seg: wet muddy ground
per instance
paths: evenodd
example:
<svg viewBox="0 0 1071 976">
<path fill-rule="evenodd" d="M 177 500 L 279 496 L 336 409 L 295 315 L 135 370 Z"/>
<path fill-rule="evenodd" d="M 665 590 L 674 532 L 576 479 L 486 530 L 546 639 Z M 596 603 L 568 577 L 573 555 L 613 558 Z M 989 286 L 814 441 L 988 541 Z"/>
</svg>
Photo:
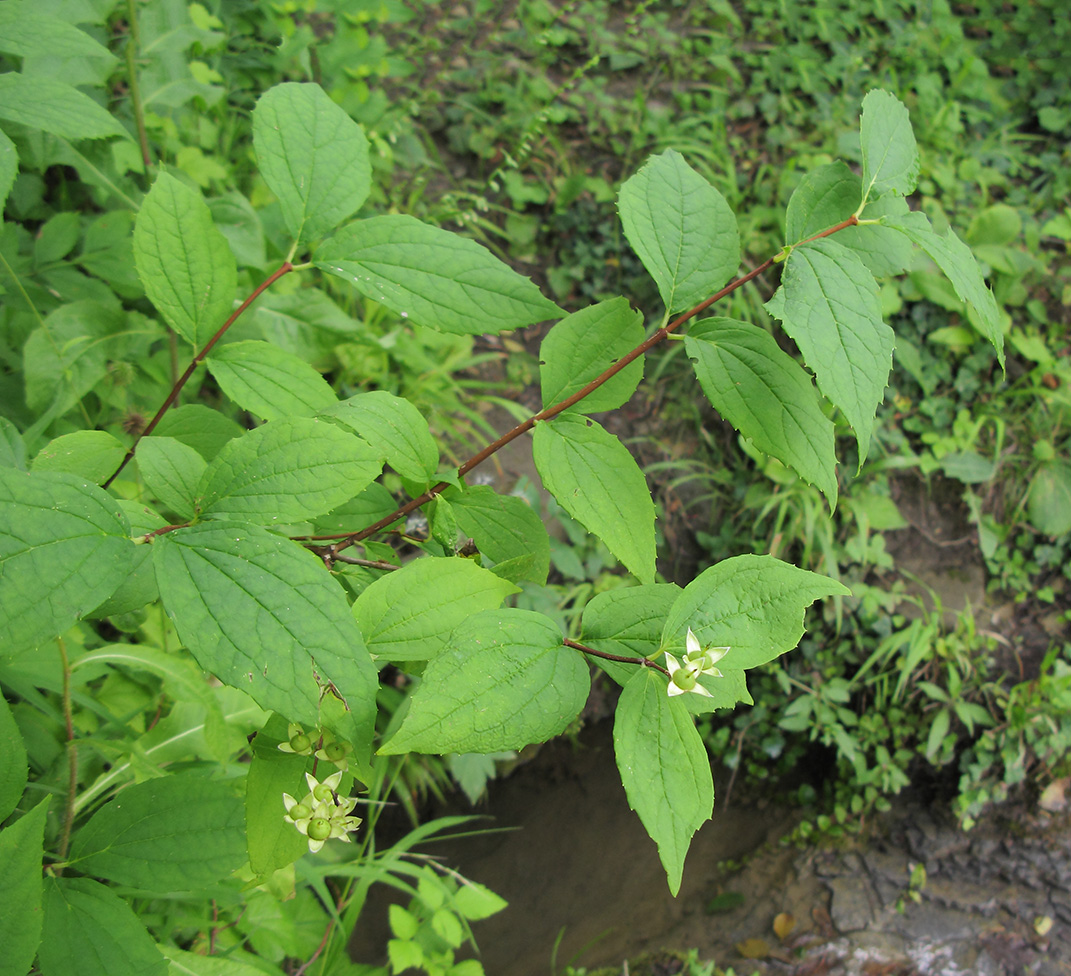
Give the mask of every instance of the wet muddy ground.
<svg viewBox="0 0 1071 976">
<path fill-rule="evenodd" d="M 486 811 L 496 826 L 520 829 L 430 846 L 426 850 L 507 898 L 510 908 L 474 927 L 487 976 L 552 976 L 569 965 L 639 974 L 639 957 L 697 948 L 701 958 L 738 973 L 851 976 L 1059 976 L 1071 973 L 1071 826 L 1066 814 L 1018 809 L 995 815 L 969 833 L 962 833 L 941 807 L 903 799 L 860 839 L 803 851 L 780 843 L 800 815 L 777 805 L 715 807 L 714 818 L 697 833 L 688 856 L 680 896 L 671 898 L 654 846 L 629 808 L 614 765 L 609 721 L 584 730 L 578 742 L 559 741 L 546 746 L 532 763 L 494 785 Z M 371 904 L 353 938 L 354 957 L 372 963 L 386 941 L 385 906 Z M 663 962 L 656 972 L 677 973 L 673 962 Z"/>
</svg>

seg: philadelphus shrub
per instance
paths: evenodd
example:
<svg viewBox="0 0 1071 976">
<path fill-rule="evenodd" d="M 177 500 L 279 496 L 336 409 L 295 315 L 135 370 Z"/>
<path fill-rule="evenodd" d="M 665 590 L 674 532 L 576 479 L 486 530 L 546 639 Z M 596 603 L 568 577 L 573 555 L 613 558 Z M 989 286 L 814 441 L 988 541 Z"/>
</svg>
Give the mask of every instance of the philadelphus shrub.
<svg viewBox="0 0 1071 976">
<path fill-rule="evenodd" d="M 737 221 L 722 195 L 672 150 L 653 157 L 621 187 L 618 205 L 626 237 L 656 282 L 665 308 L 661 326 L 645 334 L 643 315 L 621 297 L 567 313 L 480 245 L 404 214 L 365 212 L 372 177 L 366 133 L 315 84 L 283 84 L 264 93 L 252 114 L 255 163 L 275 201 L 266 213 L 290 250 L 278 267 L 243 266 L 251 291 L 238 305 L 236 254 L 197 189 L 161 171 L 139 205 L 129 240 L 140 286 L 159 317 L 135 319 L 162 343 L 165 325 L 190 354 L 188 367 L 142 432 L 63 432 L 27 464 L 28 450 L 79 402 L 66 395 L 77 365 L 62 349 L 126 342 L 129 312 L 85 302 L 33 326 L 25 353 L 60 396 L 31 394 L 50 413 L 33 428 L 0 422 L 0 676 L 24 700 L 47 687 L 71 706 L 71 673 L 160 675 L 179 700 L 197 703 L 196 737 L 177 706 L 166 721 L 169 749 L 152 740 L 109 758 L 88 786 L 27 792 L 22 738 L 4 702 L 0 727 L 9 761 L 0 777 L 0 817 L 18 814 L 0 834 L 6 889 L 0 900 L 5 972 L 24 972 L 36 957 L 42 973 L 163 973 L 178 951 L 166 921 L 149 930 L 128 904 L 185 891 L 236 907 L 259 892 L 294 891 L 294 861 L 311 851 L 327 865 L 298 872 L 327 905 L 326 875 L 352 881 L 371 867 L 343 863 L 357 829 L 355 783 L 372 783 L 379 756 L 506 752 L 558 735 L 576 718 L 589 695 L 592 664 L 622 686 L 613 723 L 616 759 L 629 802 L 656 844 L 672 891 L 677 893 L 691 836 L 713 813 L 712 771 L 694 717 L 751 701 L 744 673 L 797 646 L 806 607 L 847 587 L 769 556 L 741 555 L 708 568 L 683 588 L 656 575 L 655 507 L 643 473 L 622 443 L 589 415 L 624 405 L 642 379 L 644 354 L 680 329 L 702 391 L 742 436 L 819 488 L 832 508 L 838 495 L 833 425 L 824 396 L 853 428 L 863 463 L 892 362 L 895 335 L 882 319 L 876 279 L 932 259 L 966 304 L 969 322 L 1002 353 L 1001 313 L 966 245 L 907 206 L 920 167 L 907 111 L 889 92 L 870 91 L 862 105 L 859 172 L 835 162 L 805 176 L 788 204 L 785 248 L 741 277 Z M 299 301 L 323 305 L 322 276 L 332 276 L 405 321 L 464 336 L 554 321 L 540 351 L 543 409 L 463 464 L 446 466 L 426 421 L 409 401 L 381 390 L 340 398 L 310 363 L 257 334 L 255 310 L 237 342 L 226 330 L 283 276 L 306 278 Z M 509 441 L 530 431 L 540 479 L 566 512 L 605 542 L 635 583 L 597 595 L 584 610 L 579 640 L 565 639 L 554 619 L 508 605 L 521 583 L 545 584 L 551 559 L 547 530 L 523 499 L 465 481 L 469 472 Z M 713 302 L 778 263 L 782 283 L 765 308 L 799 347 L 807 369 L 782 351 L 766 323 L 703 315 Z M 54 112 L 19 118 L 70 140 L 129 137 L 100 105 L 80 109 L 56 80 Z M 248 431 L 206 405 L 171 407 L 200 363 L 232 406 L 263 422 Z M 164 609 L 139 643 L 86 644 L 87 620 L 115 619 L 154 605 Z M 431 529 L 419 557 L 402 563 L 390 547 L 395 529 L 421 507 Z M 393 680 L 416 690 L 376 733 L 380 671 L 389 664 Z M 260 727 L 249 749 L 226 747 L 224 707 Z M 366 891 L 342 905 L 351 924 Z M 83 745 L 72 723 L 67 748 Z M 15 177 L 1 169 L 3 197 Z"/>
</svg>

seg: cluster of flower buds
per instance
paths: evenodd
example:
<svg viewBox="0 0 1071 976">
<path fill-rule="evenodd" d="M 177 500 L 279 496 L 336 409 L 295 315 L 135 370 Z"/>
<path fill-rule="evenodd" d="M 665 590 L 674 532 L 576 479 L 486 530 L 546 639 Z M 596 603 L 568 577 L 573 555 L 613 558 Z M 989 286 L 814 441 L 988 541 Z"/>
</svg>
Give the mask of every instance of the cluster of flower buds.
<svg viewBox="0 0 1071 976">
<path fill-rule="evenodd" d="M 310 773 L 305 773 L 310 792 L 300 801 L 285 792 L 282 800 L 287 811 L 283 818 L 308 838 L 309 850 L 314 853 L 320 850 L 328 839 L 335 838 L 350 843 L 349 832 L 357 829 L 362 819 L 349 815 L 357 802 L 356 798 L 339 797 L 337 792 L 343 774 L 348 768 L 348 756 L 354 751 L 351 744 L 334 738 L 329 731 L 323 730 L 310 735 L 299 724 L 291 723 L 288 727 L 288 740 L 277 745 L 280 751 L 303 756 L 314 756 L 319 760 L 334 764 L 338 770 L 320 781 Z"/>
<path fill-rule="evenodd" d="M 670 697 L 690 692 L 712 698 L 710 691 L 697 681 L 700 675 L 722 677 L 720 670 L 715 666 L 729 651 L 731 647 L 720 647 L 702 648 L 698 639 L 689 627 L 686 638 L 686 651 L 682 664 L 670 653 L 665 654 L 667 669 L 670 675 L 668 693 Z"/>
<path fill-rule="evenodd" d="M 348 832 L 356 830 L 361 822 L 360 818 L 349 816 L 357 801 L 354 797 L 339 797 L 337 790 L 343 774 L 340 769 L 321 782 L 310 773 L 305 773 L 310 792 L 300 801 L 286 793 L 282 794 L 286 812 L 284 819 L 307 837 L 310 852 L 317 853 L 328 839 L 336 838 L 348 843 L 352 841 Z"/>
</svg>

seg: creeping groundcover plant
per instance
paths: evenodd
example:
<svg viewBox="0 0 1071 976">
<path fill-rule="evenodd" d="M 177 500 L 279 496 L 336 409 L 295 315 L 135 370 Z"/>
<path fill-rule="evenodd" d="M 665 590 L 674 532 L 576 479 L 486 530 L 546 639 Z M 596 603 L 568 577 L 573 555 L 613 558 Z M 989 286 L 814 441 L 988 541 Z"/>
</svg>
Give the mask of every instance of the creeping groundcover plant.
<svg viewBox="0 0 1071 976">
<path fill-rule="evenodd" d="M 281 954 L 238 936 L 245 911 L 271 930 L 287 898 L 303 891 L 326 924 L 313 937 L 315 972 L 349 972 L 344 945 L 375 867 L 359 797 L 393 755 L 494 754 L 550 739 L 573 723 L 588 697 L 593 665 L 621 686 L 614 719 L 615 754 L 629 802 L 657 846 L 672 892 L 677 893 L 691 836 L 712 814 L 715 790 L 696 716 L 750 701 L 744 673 L 795 647 L 810 603 L 849 591 L 840 583 L 762 554 L 725 559 L 682 587 L 657 580 L 654 505 L 642 472 L 621 442 L 589 416 L 622 406 L 642 380 L 645 353 L 666 340 L 682 340 L 703 391 L 726 422 L 837 503 L 833 408 L 852 426 L 863 464 L 891 365 L 896 336 L 883 321 L 876 278 L 901 273 L 923 253 L 948 277 L 973 325 L 1002 353 L 1001 313 L 966 245 L 907 206 L 919 166 L 907 109 L 889 92 L 872 90 L 862 102 L 859 172 L 838 161 L 810 172 L 788 202 L 784 249 L 742 275 L 736 220 L 725 199 L 672 149 L 652 158 L 621 187 L 618 204 L 626 238 L 658 285 L 665 313 L 653 331 L 623 297 L 567 312 L 476 243 L 401 213 L 357 215 L 372 189 L 368 141 L 363 130 L 316 85 L 286 83 L 264 93 L 252 115 L 261 207 L 268 206 L 290 253 L 275 269 L 242 270 L 208 203 L 178 174 L 159 172 L 128 225 L 135 269 L 119 295 L 147 296 L 138 311 L 85 298 L 41 316 L 25 342 L 26 374 L 54 377 L 33 424 L 0 420 L 0 675 L 12 704 L 0 699 L 1 973 L 214 973 L 283 972 Z M 256 335 L 255 312 L 277 283 L 291 298 L 324 301 L 323 276 L 334 276 L 406 321 L 454 334 L 494 333 L 552 320 L 539 357 L 543 409 L 455 468 L 445 466 L 425 420 L 409 401 L 380 390 L 340 399 L 311 363 Z M 467 482 L 467 475 L 509 441 L 530 432 L 541 481 L 565 511 L 606 544 L 636 583 L 598 595 L 585 607 L 579 640 L 566 639 L 551 618 L 509 605 L 521 582 L 546 583 L 551 546 L 541 521 L 523 499 Z M 100 430 L 79 412 L 93 351 L 134 329 L 164 343 L 177 336 L 177 381 L 132 430 Z M 75 109 L 58 79 L 34 96 L 55 98 L 54 112 L 24 112 L 0 159 L 3 199 L 38 128 L 69 141 L 130 136 L 96 103 Z M 116 748 L 107 731 L 133 674 L 162 680 L 175 696 L 170 711 Z M 743 322 L 713 314 L 717 301 L 777 264 L 782 269 L 767 321 Z M 49 734 L 58 739 L 53 777 L 27 787 L 27 758 Z M 208 369 L 223 409 L 175 403 L 187 382 Z M 414 558 L 396 556 L 398 529 L 420 508 L 430 527 Z M 437 937 L 460 945 L 459 922 L 426 896 Z M 232 743 L 230 716 L 244 710 L 256 733 Z M 85 685 L 104 679 L 111 707 L 95 709 Z M 799 348 L 806 370 L 773 337 L 774 320 Z M 412 690 L 399 709 L 380 686 Z M 420 919 L 401 914 L 391 920 L 412 935 Z M 403 968 L 403 937 L 391 942 L 395 969 Z M 242 411 L 256 424 L 243 430 L 230 418 Z M 480 973 L 476 962 L 440 971 Z M 456 897 L 484 890 L 460 883 Z"/>
</svg>

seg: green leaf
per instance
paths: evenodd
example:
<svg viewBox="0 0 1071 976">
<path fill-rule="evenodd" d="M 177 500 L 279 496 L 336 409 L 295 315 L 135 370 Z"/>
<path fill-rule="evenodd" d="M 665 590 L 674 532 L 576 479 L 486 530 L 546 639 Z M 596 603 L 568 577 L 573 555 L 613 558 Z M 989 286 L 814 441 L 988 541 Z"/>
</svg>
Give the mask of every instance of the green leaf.
<svg viewBox="0 0 1071 976">
<path fill-rule="evenodd" d="M 970 246 L 991 245 L 1004 245 L 1012 243 L 1022 233 L 1022 221 L 1017 210 L 1006 204 L 996 204 L 980 211 L 973 217 L 966 233 L 966 241 Z"/>
<path fill-rule="evenodd" d="M 76 835 L 69 861 L 79 869 L 124 885 L 155 892 L 192 891 L 224 879 L 246 860 L 243 804 L 230 783 L 206 779 L 200 773 L 191 771 L 158 778 L 127 787 L 98 811 Z"/>
<path fill-rule="evenodd" d="M 1071 465 L 1058 461 L 1043 463 L 1035 474 L 1030 486 L 1027 498 L 1027 511 L 1030 523 L 1041 533 L 1051 536 L 1062 536 L 1071 531 Z"/>
<path fill-rule="evenodd" d="M 282 970 L 267 967 L 266 961 L 260 957 L 255 965 L 233 957 L 219 955 L 207 956 L 165 945 L 160 945 L 159 950 L 170 962 L 167 976 L 267 976 L 283 976 Z M 347 976 L 347 970 L 340 970 L 340 976 Z"/>
<path fill-rule="evenodd" d="M 135 545 L 130 572 L 117 589 L 87 616 L 91 619 L 98 619 L 115 614 L 128 613 L 158 599 L 159 595 L 153 567 L 151 547 L 146 545 Z M 143 503 L 119 499 L 119 505 L 129 521 L 132 539 L 144 536 L 166 526 L 168 522 Z"/>
<path fill-rule="evenodd" d="M 201 404 L 189 404 L 168 410 L 154 431 L 154 435 L 171 437 L 192 448 L 207 460 L 212 460 L 228 442 L 243 435 L 246 431 L 236 423 L 219 412 Z"/>
<path fill-rule="evenodd" d="M 27 756 L 21 732 L 16 724 L 6 699 L 0 696 L 0 824 L 4 821 L 15 809 L 24 791 L 28 777 Z"/>
<path fill-rule="evenodd" d="M 805 480 L 818 486 L 833 508 L 837 499 L 836 462 L 833 423 L 825 417 L 810 376 L 789 356 L 780 349 L 773 337 L 761 328 L 726 318 L 715 318 L 694 324 L 684 342 L 703 390 L 718 412 L 757 447 L 794 469 Z"/>
<path fill-rule="evenodd" d="M 860 139 L 863 167 L 863 201 L 891 190 L 906 196 L 915 190 L 919 169 L 919 158 L 908 110 L 893 94 L 880 89 L 869 91 L 863 100 L 860 128 Z"/>
<path fill-rule="evenodd" d="M 434 477 L 438 466 L 439 452 L 427 422 L 410 401 L 381 390 L 355 395 L 323 411 L 324 416 L 334 418 L 366 440 L 394 470 L 405 478 L 422 485 L 429 484 Z"/>
<path fill-rule="evenodd" d="M 785 331 L 796 341 L 808 366 L 815 372 L 820 391 L 840 408 L 855 431 L 859 447 L 859 466 L 865 460 L 877 408 L 882 399 L 892 363 L 894 333 L 882 320 L 878 290 L 872 275 L 852 252 L 830 239 L 821 239 L 796 247 L 786 262 L 781 288 L 766 306 L 772 315 L 781 319 Z"/>
<path fill-rule="evenodd" d="M 274 871 L 294 863 L 307 849 L 307 839 L 283 818 L 285 809 L 281 795 L 285 792 L 300 800 L 308 790 L 304 775 L 307 763 L 306 757 L 282 752 L 277 748 L 279 742 L 286 738 L 286 721 L 275 717 L 253 741 L 253 754 L 246 779 L 245 809 L 247 845 L 250 867 L 259 877 L 269 877 Z M 266 734 L 270 728 L 279 738 Z"/>
<path fill-rule="evenodd" d="M 484 753 L 519 749 L 528 744 L 546 740 L 559 733 L 576 717 L 586 700 L 590 687 L 588 668 L 581 655 L 563 645 L 560 630 L 547 617 L 528 611 L 510 609 L 487 611 L 471 616 L 454 631 L 448 648 L 428 663 L 401 727 L 379 750 L 380 754 L 398 754 L 411 751 L 435 753 L 464 752 Z"/>
<path fill-rule="evenodd" d="M 174 621 L 180 638 L 203 668 L 250 695 L 259 705 L 303 724 L 318 725 L 321 690 L 329 680 L 343 696 L 350 709 L 352 728 L 338 730 L 339 736 L 357 745 L 370 737 L 378 680 L 342 589 L 316 556 L 302 547 L 256 526 L 213 521 L 161 535 L 153 544 L 157 577 L 165 608 Z"/>
<path fill-rule="evenodd" d="M 61 417 L 99 382 L 107 373 L 110 337 L 124 328 L 126 318 L 120 311 L 86 299 L 61 306 L 46 317 L 43 325 L 31 334 L 24 347 L 24 375 L 27 405 L 34 411 L 43 412 L 47 407 Z"/>
<path fill-rule="evenodd" d="M 474 541 L 480 553 L 494 561 L 493 572 L 515 582 L 528 578 L 541 586 L 546 583 L 550 564 L 550 542 L 546 528 L 539 514 L 522 497 L 502 495 L 489 486 L 474 486 L 462 492 L 447 492 L 459 529 Z"/>
<path fill-rule="evenodd" d="M 0 416 L 0 466 L 15 468 L 21 470 L 26 470 L 26 449 L 21 435 L 13 423 L 5 417 Z"/>
<path fill-rule="evenodd" d="M 134 257 L 137 270 L 150 300 L 171 327 L 197 349 L 202 348 L 231 314 L 236 288 L 236 264 L 226 240 L 213 224 L 210 211 L 198 193 L 167 173 L 160 173 L 143 202 L 136 221 L 134 233 Z"/>
<path fill-rule="evenodd" d="M 249 340 L 216 347 L 207 359 L 208 368 L 226 396 L 243 409 L 265 420 L 311 416 L 337 402 L 337 398 L 322 375 L 308 363 L 263 341 Z"/>
<path fill-rule="evenodd" d="M 206 462 L 193 448 L 172 437 L 151 436 L 142 439 L 138 445 L 137 464 L 148 489 L 156 499 L 181 518 L 189 520 L 196 515 L 197 490 L 206 468 Z"/>
<path fill-rule="evenodd" d="M 4 947 L 0 957 L 0 976 L 24 976 L 29 971 L 41 938 L 42 926 L 42 885 L 43 835 L 50 798 L 46 798 L 27 814 L 0 832 L 0 876 L 5 880 L 0 892 L 0 945 Z"/>
<path fill-rule="evenodd" d="M 511 329 L 563 316 L 562 310 L 543 296 L 532 282 L 516 273 L 476 242 L 426 224 L 410 216 L 393 214 L 375 217 L 349 225 L 316 250 L 316 266 L 353 284 L 362 294 L 419 324 L 456 334 L 481 334 Z"/>
<path fill-rule="evenodd" d="M 611 434 L 589 418 L 566 414 L 536 425 L 533 441 L 535 464 L 545 486 L 566 512 L 603 540 L 614 555 L 642 582 L 653 582 L 655 570 L 654 506 L 643 474 L 627 449 Z"/>
<path fill-rule="evenodd" d="M 786 217 L 787 225 L 786 238 L 789 243 L 798 243 L 843 221 L 856 211 L 861 197 L 861 180 L 840 160 L 813 170 L 801 182 L 790 199 Z M 865 225 L 845 228 L 835 234 L 836 242 L 852 250 L 876 277 L 900 274 L 909 266 L 913 253 L 911 245 L 897 231 L 878 225 Z M 861 219 L 876 219 L 886 215 L 901 215 L 909 210 L 903 197 L 889 193 L 870 202 L 860 215 Z"/>
<path fill-rule="evenodd" d="M 617 763 L 631 809 L 636 811 L 649 835 L 656 842 L 671 892 L 675 897 L 680 888 L 684 862 L 692 837 L 699 826 L 711 817 L 714 797 L 713 781 L 706 752 L 692 717 L 679 699 L 669 699 L 665 677 L 642 668 L 627 682 L 618 701 L 614 724 L 614 744 Z"/>
<path fill-rule="evenodd" d="M 540 349 L 542 401 L 547 408 L 564 400 L 583 388 L 644 340 L 643 314 L 631 308 L 626 298 L 616 298 L 587 308 L 568 316 L 553 327 L 543 340 Z M 592 413 L 616 409 L 631 397 L 643 376 L 643 357 L 631 363 L 571 409 Z"/>
<path fill-rule="evenodd" d="M 299 418 L 273 421 L 225 445 L 204 472 L 198 489 L 201 513 L 221 517 L 236 517 L 264 524 L 295 522 L 324 514 L 360 492 L 379 475 L 382 465 L 379 455 L 363 440 L 323 420 Z"/>
<path fill-rule="evenodd" d="M 75 88 L 54 78 L 39 76 L 30 77 L 10 72 L 0 75 L 0 119 L 18 123 L 34 130 L 40 130 L 71 140 L 102 138 L 117 135 L 130 138 L 129 133 L 106 109 Z"/>
<path fill-rule="evenodd" d="M 126 447 L 112 435 L 104 431 L 82 430 L 63 435 L 53 440 L 38 453 L 31 466 L 34 472 L 47 471 L 67 472 L 97 483 L 102 482 L 116 470 L 126 453 Z"/>
<path fill-rule="evenodd" d="M 328 534 L 357 532 L 398 510 L 398 505 L 393 496 L 381 483 L 373 482 L 359 494 L 326 514 L 315 519 L 316 534 Z"/>
<path fill-rule="evenodd" d="M 468 559 L 454 557 L 436 558 L 416 559 L 396 571 L 387 573 L 367 587 L 354 602 L 353 611 L 371 653 L 389 661 L 430 660 L 442 652 L 455 628 L 476 612 L 498 608 L 508 595 L 519 592 L 518 588 Z"/>
<path fill-rule="evenodd" d="M 44 922 L 48 936 L 41 944 L 39 960 L 43 976 L 68 976 L 74 972 L 82 976 L 114 976 L 118 973 L 135 973 L 147 976 L 162 976 L 167 972 L 168 963 L 145 927 L 127 903 L 106 886 L 88 878 L 49 878 L 46 884 L 44 902 Z"/>
<path fill-rule="evenodd" d="M 297 243 L 315 242 L 359 209 L 367 197 L 371 187 L 371 170 L 368 141 L 361 126 L 355 122 L 316 84 L 287 83 L 276 86 L 261 96 L 253 112 L 253 141 L 258 164 L 265 181 L 278 198 L 288 230 Z"/>
<path fill-rule="evenodd" d="M 598 594 L 584 607 L 580 642 L 597 650 L 622 656 L 653 657 L 659 651 L 664 620 L 681 590 L 676 584 L 667 583 L 620 588 Z M 631 678 L 637 669 L 636 665 L 593 658 L 593 662 L 606 671 L 614 680 L 623 685 Z"/>
<path fill-rule="evenodd" d="M 6 0 L 0 7 L 0 50 L 22 58 L 43 55 L 60 58 L 91 57 L 114 62 L 115 56 L 86 33 L 61 18 L 42 11 L 34 4 L 20 0 Z"/>
<path fill-rule="evenodd" d="M 10 191 L 13 185 L 18 172 L 18 156 L 15 144 L 0 130 L 0 214 L 2 214 Z"/>
<path fill-rule="evenodd" d="M 626 238 L 656 282 L 668 312 L 688 309 L 706 299 L 724 285 L 739 267 L 739 241 L 736 220 L 725 198 L 701 176 L 692 169 L 677 151 L 669 150 L 652 158 L 621 187 L 618 204 Z"/>
<path fill-rule="evenodd" d="M 686 649 L 686 632 L 690 627 L 703 646 L 728 646 L 732 648 L 719 665 L 720 669 L 744 670 L 764 664 L 796 646 L 803 633 L 803 612 L 814 600 L 831 595 L 847 595 L 851 592 L 839 582 L 798 568 L 770 556 L 744 555 L 724 560 L 700 574 L 680 594 L 666 618 L 663 630 L 662 648 L 680 659 Z"/>
<path fill-rule="evenodd" d="M 30 474 L 0 466 L 0 633 L 4 633 L 3 652 L 10 653 L 42 644 L 65 631 L 114 592 L 130 571 L 133 544 L 128 537 L 128 526 L 117 501 L 96 486 L 70 474 L 47 472 Z"/>
<path fill-rule="evenodd" d="M 983 275 L 969 247 L 960 240 L 950 228 L 944 236 L 936 234 L 925 214 L 915 211 L 897 218 L 887 218 L 886 224 L 900 232 L 917 245 L 933 260 L 952 284 L 956 293 L 974 313 L 971 322 L 993 345 L 1002 368 L 1005 364 L 1002 315 L 991 290 L 986 285 Z"/>
</svg>

